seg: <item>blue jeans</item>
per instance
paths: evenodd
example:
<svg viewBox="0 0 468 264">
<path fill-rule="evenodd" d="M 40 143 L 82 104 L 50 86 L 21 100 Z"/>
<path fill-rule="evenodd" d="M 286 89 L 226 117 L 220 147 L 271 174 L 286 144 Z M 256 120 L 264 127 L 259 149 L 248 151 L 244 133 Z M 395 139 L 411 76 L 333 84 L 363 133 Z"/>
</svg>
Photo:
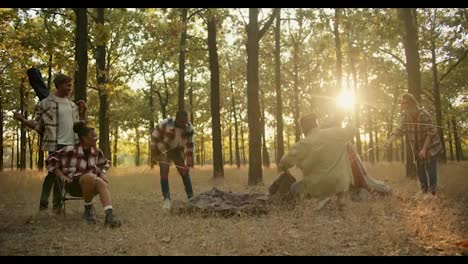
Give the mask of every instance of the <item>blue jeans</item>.
<svg viewBox="0 0 468 264">
<path fill-rule="evenodd" d="M 168 152 L 165 158 L 161 157 L 159 161 L 162 161 L 159 163 L 160 169 L 160 181 L 162 193 L 164 198 L 170 199 L 169 180 L 168 178 L 170 165 L 169 164 L 172 160 L 176 166 L 177 170 L 182 178 L 188 200 L 193 196 L 193 192 L 191 180 L 190 176 L 188 171 L 184 171 L 181 169 L 185 166 L 184 161 L 183 153 L 182 153 L 177 150 L 173 150 Z"/>
<path fill-rule="evenodd" d="M 417 164 L 417 172 L 419 180 L 421 184 L 421 190 L 425 193 L 429 191 L 433 194 L 435 194 L 437 182 L 437 159 L 434 157 L 424 160 L 422 160 L 418 159 Z M 428 182 L 428 178 L 429 180 L 429 185 Z"/>
</svg>

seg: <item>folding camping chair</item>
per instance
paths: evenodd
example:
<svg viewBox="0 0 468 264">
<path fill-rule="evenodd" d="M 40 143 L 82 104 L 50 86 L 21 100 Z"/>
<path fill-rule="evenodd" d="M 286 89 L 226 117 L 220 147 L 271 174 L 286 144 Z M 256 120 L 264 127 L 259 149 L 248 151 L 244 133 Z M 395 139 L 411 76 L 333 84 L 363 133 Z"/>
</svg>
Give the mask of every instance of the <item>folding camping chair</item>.
<svg viewBox="0 0 468 264">
<path fill-rule="evenodd" d="M 59 181 L 61 189 L 61 191 L 62 201 L 61 199 L 63 214 L 65 217 L 66 213 L 66 201 L 75 200 L 84 200 L 84 197 L 82 196 L 73 196 L 72 194 L 68 193 L 65 187 L 65 185 L 68 183 L 61 181 L 61 180 L 57 175 L 57 181 Z"/>
</svg>

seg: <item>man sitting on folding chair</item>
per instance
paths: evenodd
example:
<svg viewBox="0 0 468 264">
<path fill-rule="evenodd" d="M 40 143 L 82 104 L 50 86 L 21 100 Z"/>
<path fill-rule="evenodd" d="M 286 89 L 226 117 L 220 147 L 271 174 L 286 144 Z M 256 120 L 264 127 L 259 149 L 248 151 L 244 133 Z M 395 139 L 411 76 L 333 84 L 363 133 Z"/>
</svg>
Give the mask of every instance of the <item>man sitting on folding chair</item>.
<svg viewBox="0 0 468 264">
<path fill-rule="evenodd" d="M 109 162 L 104 156 L 103 152 L 96 147 L 97 136 L 95 132 L 94 128 L 89 127 L 83 122 L 74 123 L 73 130 L 79 137 L 80 143 L 67 146 L 53 153 L 47 158 L 46 162 L 48 170 L 55 173 L 65 184 L 65 189 L 71 196 L 83 196 L 85 203 L 85 209 L 83 217 L 87 223 L 97 223 L 96 216 L 92 201 L 95 195 L 99 194 L 105 213 L 105 226 L 113 228 L 121 225 L 121 221 L 113 215 L 112 202 L 106 174 L 106 170 L 109 166 Z"/>
</svg>

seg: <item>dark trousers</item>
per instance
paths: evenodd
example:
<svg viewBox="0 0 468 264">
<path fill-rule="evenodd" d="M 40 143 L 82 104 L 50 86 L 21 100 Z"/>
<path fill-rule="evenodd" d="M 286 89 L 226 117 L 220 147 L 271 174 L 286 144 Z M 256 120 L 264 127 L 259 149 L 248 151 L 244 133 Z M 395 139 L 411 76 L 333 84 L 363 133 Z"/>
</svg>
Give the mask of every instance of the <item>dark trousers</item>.
<svg viewBox="0 0 468 264">
<path fill-rule="evenodd" d="M 61 200 L 62 202 L 61 191 L 62 189 L 61 182 L 58 176 L 51 172 L 48 172 L 43 182 L 40 200 L 40 209 L 43 209 L 48 208 L 49 201 L 48 201 L 52 187 L 53 189 L 53 207 L 56 208 L 61 208 Z M 67 145 L 57 145 L 56 151 L 62 148 Z M 49 155 L 53 153 L 54 152 L 49 152 Z"/>
<path fill-rule="evenodd" d="M 160 180 L 162 193 L 164 198 L 170 199 L 169 183 L 169 179 L 168 179 L 170 163 L 172 161 L 175 165 L 181 167 L 176 167 L 182 179 L 188 199 L 189 199 L 193 196 L 193 192 L 192 187 L 190 176 L 188 171 L 185 171 L 181 168 L 185 166 L 184 162 L 183 153 L 177 149 L 173 151 L 169 151 L 166 156 L 159 159 L 160 172 Z"/>
<path fill-rule="evenodd" d="M 421 184 L 421 188 L 424 193 L 429 191 L 434 194 L 435 194 L 437 183 L 437 159 L 433 157 L 425 160 L 422 160 L 418 159 L 417 164 L 418 162 L 417 171 L 418 177 Z"/>
</svg>

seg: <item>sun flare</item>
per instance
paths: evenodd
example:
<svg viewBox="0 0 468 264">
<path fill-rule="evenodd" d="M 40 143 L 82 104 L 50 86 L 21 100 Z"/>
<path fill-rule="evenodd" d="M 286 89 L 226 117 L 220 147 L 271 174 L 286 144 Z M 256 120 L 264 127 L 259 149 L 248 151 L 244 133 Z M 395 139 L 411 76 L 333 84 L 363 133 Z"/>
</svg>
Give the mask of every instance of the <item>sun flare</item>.
<svg viewBox="0 0 468 264">
<path fill-rule="evenodd" d="M 352 109 L 354 105 L 355 101 L 355 98 L 354 94 L 347 91 L 343 91 L 343 92 L 339 94 L 336 100 L 336 105 L 341 108 L 346 109 Z"/>
</svg>

